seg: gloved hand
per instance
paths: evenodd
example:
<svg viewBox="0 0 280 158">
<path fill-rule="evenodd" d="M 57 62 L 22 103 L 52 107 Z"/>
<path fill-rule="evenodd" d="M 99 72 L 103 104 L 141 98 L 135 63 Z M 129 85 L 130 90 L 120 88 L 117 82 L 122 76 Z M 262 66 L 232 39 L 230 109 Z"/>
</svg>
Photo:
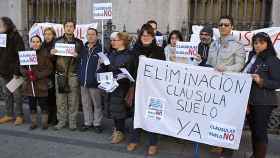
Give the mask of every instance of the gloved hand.
<svg viewBox="0 0 280 158">
<path fill-rule="evenodd" d="M 31 81 L 35 81 L 37 78 L 35 74 L 32 70 L 27 70 L 26 74 L 27 74 L 28 79 Z"/>
</svg>

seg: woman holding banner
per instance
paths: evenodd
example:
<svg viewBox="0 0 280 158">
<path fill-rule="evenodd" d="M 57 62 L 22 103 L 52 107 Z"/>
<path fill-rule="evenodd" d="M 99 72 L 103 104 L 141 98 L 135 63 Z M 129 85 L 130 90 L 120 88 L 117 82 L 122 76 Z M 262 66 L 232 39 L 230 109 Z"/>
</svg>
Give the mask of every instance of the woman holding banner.
<svg viewBox="0 0 280 158">
<path fill-rule="evenodd" d="M 45 49 L 41 49 L 42 43 L 42 42 L 41 38 L 37 35 L 36 35 L 31 38 L 31 44 L 32 50 L 36 51 L 37 61 L 38 65 L 26 66 L 21 66 L 20 70 L 24 77 L 25 77 L 25 81 L 23 85 L 23 95 L 28 97 L 29 107 L 30 107 L 31 119 L 32 125 L 31 123 L 30 130 L 36 129 L 37 127 L 37 102 L 39 106 L 40 106 L 42 114 L 42 129 L 47 129 L 48 127 L 48 78 L 51 73 L 52 67 L 52 66 L 51 62 L 46 54 Z"/>
<path fill-rule="evenodd" d="M 165 60 L 165 56 L 164 51 L 161 47 L 157 46 L 157 45 L 154 39 L 155 37 L 154 29 L 148 24 L 144 24 L 142 27 L 138 36 L 138 40 L 135 45 L 133 49 L 133 52 L 135 56 L 136 62 L 135 60 L 133 67 L 134 67 L 134 71 L 133 75 L 135 79 L 137 75 L 137 73 L 136 75 L 139 62 L 139 56 L 143 55 L 147 57 L 161 60 Z M 130 142 L 127 147 L 128 152 L 129 151 L 133 151 L 139 146 L 140 140 L 141 129 L 133 129 L 130 140 Z M 158 143 L 158 139 L 156 134 L 154 133 L 148 132 L 149 145 L 148 154 L 148 155 L 152 156 L 157 154 L 158 149 L 157 145 Z M 126 97 L 127 104 L 131 106 L 134 98 L 134 85 L 130 88 L 128 93 Z"/>
<path fill-rule="evenodd" d="M 243 72 L 252 74 L 253 81 L 250 94 L 249 101 L 248 109 L 247 109 L 249 125 L 250 127 L 252 140 L 253 154 L 250 158 L 265 158 L 266 154 L 268 141 L 267 128 L 269 119 L 273 109 L 280 103 L 277 103 L 277 96 L 275 90 L 280 88 L 280 61 L 277 57 L 276 53 L 269 35 L 263 32 L 261 32 L 254 35 L 252 39 L 252 44 L 253 50 L 250 52 L 248 60 L 243 70 Z"/>
</svg>

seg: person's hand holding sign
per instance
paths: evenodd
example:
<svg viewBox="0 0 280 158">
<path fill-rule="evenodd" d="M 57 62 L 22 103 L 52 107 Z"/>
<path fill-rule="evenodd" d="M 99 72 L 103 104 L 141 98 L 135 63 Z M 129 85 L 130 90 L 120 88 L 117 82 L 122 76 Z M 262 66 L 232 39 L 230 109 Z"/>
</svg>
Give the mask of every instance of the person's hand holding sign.
<svg viewBox="0 0 280 158">
<path fill-rule="evenodd" d="M 223 65 L 219 65 L 214 69 L 220 72 L 224 72 L 225 71 L 225 67 Z"/>
<path fill-rule="evenodd" d="M 194 58 L 198 63 L 201 63 L 202 62 L 202 58 L 200 54 L 196 54 Z"/>
<path fill-rule="evenodd" d="M 253 81 L 255 81 L 259 87 L 263 87 L 264 81 L 260 76 L 259 74 L 253 74 L 251 75 L 253 79 Z"/>
<path fill-rule="evenodd" d="M 51 55 L 55 55 L 58 51 L 57 49 L 51 49 L 50 53 Z"/>
</svg>

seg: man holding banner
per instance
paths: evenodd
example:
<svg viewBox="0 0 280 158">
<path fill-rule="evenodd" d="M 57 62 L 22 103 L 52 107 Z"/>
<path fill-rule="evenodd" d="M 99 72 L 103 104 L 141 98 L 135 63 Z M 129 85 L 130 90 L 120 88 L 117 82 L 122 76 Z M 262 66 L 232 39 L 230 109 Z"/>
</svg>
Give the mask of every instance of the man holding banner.
<svg viewBox="0 0 280 158">
<path fill-rule="evenodd" d="M 55 48 L 51 50 L 51 55 L 57 55 L 56 66 L 56 94 L 57 110 L 57 114 L 58 124 L 53 129 L 58 130 L 66 126 L 66 123 L 69 119 L 69 126 L 70 130 L 77 130 L 77 116 L 79 105 L 79 85 L 77 71 L 77 66 L 78 62 L 77 57 L 81 51 L 83 47 L 83 42 L 77 38 L 74 37 L 74 31 L 76 26 L 75 22 L 71 21 L 66 21 L 64 24 L 64 30 L 65 32 L 63 36 L 58 38 L 55 43 Z M 67 120 L 67 116 L 69 117 Z"/>
<path fill-rule="evenodd" d="M 219 25 L 220 38 L 214 41 L 211 45 L 209 49 L 209 54 L 207 64 L 211 65 L 212 66 L 217 70 L 221 72 L 240 72 L 243 67 L 245 63 L 245 50 L 243 45 L 239 42 L 237 42 L 231 34 L 232 28 L 233 30 L 233 21 L 232 17 L 228 16 L 224 16 L 220 18 Z M 223 149 L 221 148 L 213 148 L 213 152 L 223 153 Z"/>
<path fill-rule="evenodd" d="M 23 123 L 24 121 L 23 119 L 22 100 L 20 89 L 16 89 L 14 92 L 10 92 L 6 87 L 6 84 L 12 79 L 19 79 L 20 74 L 19 70 L 19 66 L 18 51 L 21 51 L 25 49 L 23 40 L 16 28 L 16 27 L 10 18 L 6 17 L 1 17 L 0 22 L 0 33 L 6 34 L 7 35 L 6 42 L 6 47 L 1 47 L 0 45 L 0 80 L 1 86 L 3 90 L 5 105 L 4 117 L 0 117 L 0 124 L 10 122 L 13 120 L 13 115 L 17 116 L 16 117 L 16 121 L 14 123 L 15 125 L 19 125 Z M 15 102 L 15 106 L 14 108 L 14 104 Z"/>
</svg>

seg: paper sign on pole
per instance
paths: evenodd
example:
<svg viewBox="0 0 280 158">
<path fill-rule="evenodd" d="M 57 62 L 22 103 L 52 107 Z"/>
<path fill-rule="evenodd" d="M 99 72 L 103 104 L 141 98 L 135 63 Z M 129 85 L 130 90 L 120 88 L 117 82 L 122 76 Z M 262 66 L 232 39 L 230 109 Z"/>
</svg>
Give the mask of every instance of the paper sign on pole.
<svg viewBox="0 0 280 158">
<path fill-rule="evenodd" d="M 251 87 L 252 80 L 250 74 L 230 73 L 220 73 L 211 68 L 193 66 L 166 61 L 157 60 L 144 57 L 140 57 L 136 83 L 135 105 L 134 128 L 141 128 L 147 131 L 171 136 L 196 142 L 222 147 L 234 149 L 238 150 L 242 134 L 247 105 Z"/>
<path fill-rule="evenodd" d="M 198 53 L 198 44 L 200 43 L 196 42 L 176 42 L 176 57 L 187 57 L 191 58 L 191 57 L 195 58 Z"/>
<path fill-rule="evenodd" d="M 68 44 L 60 43 L 56 43 L 55 45 L 55 49 L 59 52 L 55 53 L 55 55 L 60 56 L 74 56 L 75 52 L 75 44 Z"/>
<path fill-rule="evenodd" d="M 94 19 L 99 19 L 103 20 L 108 19 L 112 19 L 112 3 L 94 3 L 93 6 L 94 4 L 93 8 L 94 7 L 93 13 Z"/>
<path fill-rule="evenodd" d="M 0 34 L 0 47 L 6 47 L 7 35 L 8 34 Z"/>
<path fill-rule="evenodd" d="M 25 65 L 36 65 L 38 64 L 37 59 L 36 51 L 19 51 L 19 57 L 20 65 L 24 66 Z"/>
</svg>

